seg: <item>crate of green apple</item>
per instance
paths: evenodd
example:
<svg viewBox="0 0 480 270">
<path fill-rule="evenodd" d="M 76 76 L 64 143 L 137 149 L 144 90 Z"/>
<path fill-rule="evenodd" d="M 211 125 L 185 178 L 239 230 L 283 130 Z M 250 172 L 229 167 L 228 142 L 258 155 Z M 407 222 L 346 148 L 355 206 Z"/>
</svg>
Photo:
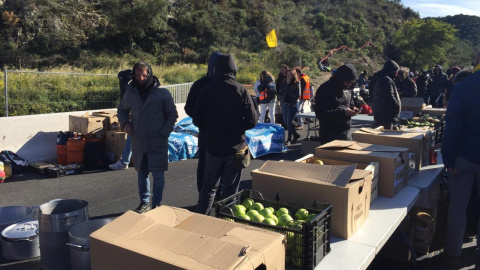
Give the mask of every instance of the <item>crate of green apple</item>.
<svg viewBox="0 0 480 270">
<path fill-rule="evenodd" d="M 330 252 L 330 227 L 332 206 L 328 204 L 316 202 L 312 202 L 312 208 L 297 205 L 280 203 L 263 199 L 261 193 L 251 190 L 243 190 L 220 201 L 215 204 L 215 215 L 220 218 L 281 233 L 286 235 L 287 244 L 286 249 L 286 266 L 311 270 Z"/>
</svg>

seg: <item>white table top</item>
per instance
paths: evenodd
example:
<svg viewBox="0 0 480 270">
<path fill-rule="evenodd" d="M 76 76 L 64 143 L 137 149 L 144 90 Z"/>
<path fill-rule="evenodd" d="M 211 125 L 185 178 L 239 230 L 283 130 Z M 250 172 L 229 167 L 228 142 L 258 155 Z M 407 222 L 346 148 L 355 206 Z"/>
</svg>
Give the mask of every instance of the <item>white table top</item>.
<svg viewBox="0 0 480 270">
<path fill-rule="evenodd" d="M 297 117 L 312 118 L 316 118 L 315 112 L 305 112 L 303 113 L 297 113 L 296 115 Z"/>
<path fill-rule="evenodd" d="M 331 237 L 331 252 L 317 265 L 316 270 L 325 269 L 366 269 L 376 255 L 395 231 L 409 211 L 413 206 L 418 198 L 420 191 L 416 188 L 407 186 L 400 191 L 395 197 L 390 198 L 379 196 L 371 206 L 368 218 L 355 234 L 347 240 Z"/>
<path fill-rule="evenodd" d="M 430 188 L 432 184 L 437 178 L 443 170 L 444 168 L 443 160 L 440 151 L 437 151 L 437 165 L 428 165 L 423 167 L 417 172 L 408 180 L 408 186 L 414 187 L 422 190 Z"/>
<path fill-rule="evenodd" d="M 374 120 L 373 115 L 362 114 L 358 114 L 358 115 L 352 117 L 352 120 L 363 121 L 373 122 Z"/>
</svg>

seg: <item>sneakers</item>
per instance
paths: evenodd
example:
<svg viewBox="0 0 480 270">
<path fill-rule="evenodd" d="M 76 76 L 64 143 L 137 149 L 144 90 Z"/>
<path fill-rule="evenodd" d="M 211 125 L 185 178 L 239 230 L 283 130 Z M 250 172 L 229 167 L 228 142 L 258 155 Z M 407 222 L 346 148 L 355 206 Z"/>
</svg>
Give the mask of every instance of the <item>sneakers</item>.
<svg viewBox="0 0 480 270">
<path fill-rule="evenodd" d="M 109 167 L 110 169 L 115 171 L 116 170 L 121 170 L 128 169 L 128 165 L 126 165 L 122 162 L 120 160 L 118 161 L 114 164 L 109 165 Z"/>
<path fill-rule="evenodd" d="M 150 210 L 150 202 L 141 202 L 139 205 L 134 211 L 141 214 L 142 213 L 146 212 L 146 211 Z"/>
</svg>

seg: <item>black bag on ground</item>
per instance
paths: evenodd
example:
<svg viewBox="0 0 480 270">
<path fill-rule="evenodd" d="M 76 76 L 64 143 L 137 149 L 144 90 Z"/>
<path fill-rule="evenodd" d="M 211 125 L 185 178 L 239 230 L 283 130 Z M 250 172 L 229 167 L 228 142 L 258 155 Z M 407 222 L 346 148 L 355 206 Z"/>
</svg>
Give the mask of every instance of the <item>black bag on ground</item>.
<svg viewBox="0 0 480 270">
<path fill-rule="evenodd" d="M 30 163 L 26 160 L 22 158 L 15 153 L 11 151 L 6 150 L 0 152 L 0 161 L 4 162 L 8 160 L 11 164 L 12 170 L 12 175 L 15 175 L 23 173 L 28 167 Z"/>
<path fill-rule="evenodd" d="M 85 159 L 84 161 L 85 169 L 90 170 L 106 169 L 109 164 L 110 164 L 104 147 L 102 143 L 100 142 L 88 142 L 85 146 Z"/>
</svg>

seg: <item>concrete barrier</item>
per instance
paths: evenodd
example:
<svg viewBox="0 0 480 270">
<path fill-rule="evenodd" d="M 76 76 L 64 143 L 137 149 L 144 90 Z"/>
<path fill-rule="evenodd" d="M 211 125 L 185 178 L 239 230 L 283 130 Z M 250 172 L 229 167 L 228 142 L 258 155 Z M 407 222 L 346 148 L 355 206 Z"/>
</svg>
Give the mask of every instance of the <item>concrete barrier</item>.
<svg viewBox="0 0 480 270">
<path fill-rule="evenodd" d="M 68 131 L 69 127 L 69 115 L 83 115 L 92 111 L 79 111 L 75 112 L 58 113 L 23 116 L 0 117 L 0 150 L 9 150 L 15 152 L 21 157 L 30 161 L 37 161 L 41 160 L 56 161 L 57 156 L 56 143 L 57 136 L 60 131 Z M 184 111 L 185 102 L 176 104 L 179 116 L 178 121 L 188 116 Z"/>
</svg>

